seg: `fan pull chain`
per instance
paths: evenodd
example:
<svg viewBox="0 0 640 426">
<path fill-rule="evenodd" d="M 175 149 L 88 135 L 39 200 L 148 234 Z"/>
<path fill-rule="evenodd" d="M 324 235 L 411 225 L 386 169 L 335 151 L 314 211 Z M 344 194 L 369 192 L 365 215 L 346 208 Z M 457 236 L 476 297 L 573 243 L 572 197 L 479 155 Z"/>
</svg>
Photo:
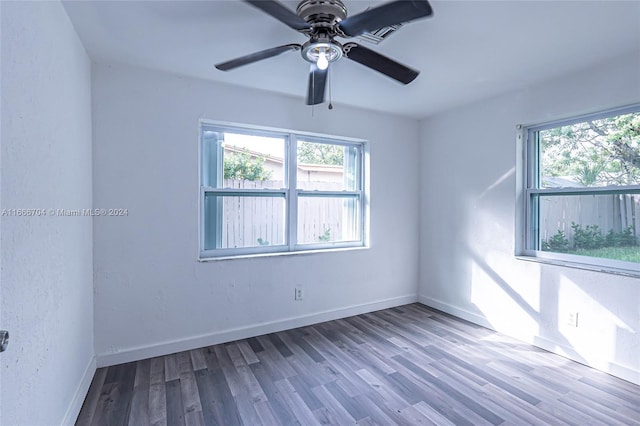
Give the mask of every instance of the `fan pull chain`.
<svg viewBox="0 0 640 426">
<path fill-rule="evenodd" d="M 332 83 L 332 68 L 330 65 L 328 72 L 329 95 L 329 102 L 328 109 L 331 110 L 333 109 L 332 100 L 332 89 L 331 91 Z"/>
</svg>

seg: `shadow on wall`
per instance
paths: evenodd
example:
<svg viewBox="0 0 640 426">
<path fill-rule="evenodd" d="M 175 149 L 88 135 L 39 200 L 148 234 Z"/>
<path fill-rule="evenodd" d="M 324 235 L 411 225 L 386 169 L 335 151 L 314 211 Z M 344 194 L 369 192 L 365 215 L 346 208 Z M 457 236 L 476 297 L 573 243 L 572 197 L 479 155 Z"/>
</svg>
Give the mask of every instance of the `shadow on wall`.
<svg viewBox="0 0 640 426">
<path fill-rule="evenodd" d="M 470 311 L 476 311 L 492 328 L 568 357 L 579 362 L 625 377 L 638 377 L 640 338 L 640 322 L 636 319 L 637 302 L 640 298 L 640 291 L 633 279 L 618 279 L 607 274 L 550 266 L 515 260 L 512 253 L 502 249 L 490 250 L 498 245 L 506 246 L 509 242 L 495 240 L 501 236 L 513 239 L 515 224 L 496 218 L 495 197 L 489 201 L 488 193 L 505 183 L 512 183 L 510 170 L 491 185 L 476 198 L 465 221 L 469 227 L 465 232 L 467 238 L 459 242 L 461 262 L 469 269 L 468 299 Z M 470 245 L 469 241 L 479 244 L 477 248 Z M 577 324 L 568 319 L 577 317 Z M 627 300 L 621 294 L 628 295 Z"/>
<path fill-rule="evenodd" d="M 466 246 L 466 254 L 473 263 L 474 270 L 473 279 L 483 275 L 482 284 L 472 279 L 472 294 L 470 300 L 495 329 L 517 336 L 523 334 L 521 330 L 526 330 L 526 335 L 541 336 L 561 346 L 569 357 L 582 363 L 587 363 L 587 359 L 582 356 L 560 330 L 551 324 L 558 324 L 558 297 L 549 297 L 553 292 L 547 291 L 543 282 L 539 284 L 540 300 L 540 306 L 537 310 L 493 268 L 479 255 Z M 532 342 L 539 346 L 548 347 L 548 344 L 538 341 Z M 543 320 L 541 312 L 549 313 Z M 493 288 L 489 288 L 486 278 L 488 278 Z M 500 290 L 502 294 L 496 294 L 496 289 Z M 527 318 L 523 318 L 523 312 Z"/>
<path fill-rule="evenodd" d="M 475 317 L 475 322 L 537 346 L 634 382 L 640 384 L 640 322 L 638 318 L 637 302 L 640 298 L 640 289 L 636 280 L 595 272 L 523 261 L 514 258 L 515 212 L 515 169 L 511 166 L 496 174 L 491 182 L 472 182 L 460 188 L 453 182 L 446 181 L 433 194 L 439 194 L 445 191 L 455 196 L 439 197 L 437 210 L 423 202 L 423 207 L 431 212 L 430 218 L 433 224 L 446 224 L 449 228 L 425 227 L 432 234 L 424 234 L 426 251 L 434 254 L 423 267 L 424 279 L 433 278 L 426 294 L 433 297 L 433 301 L 451 309 L 451 313 Z M 568 320 L 577 313 L 578 325 Z"/>
</svg>

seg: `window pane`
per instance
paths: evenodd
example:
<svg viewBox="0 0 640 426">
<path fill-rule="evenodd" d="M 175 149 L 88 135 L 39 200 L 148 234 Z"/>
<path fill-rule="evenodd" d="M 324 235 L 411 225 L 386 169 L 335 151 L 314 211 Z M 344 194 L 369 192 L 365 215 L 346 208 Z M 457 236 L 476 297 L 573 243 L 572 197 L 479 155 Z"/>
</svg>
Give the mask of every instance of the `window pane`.
<svg viewBox="0 0 640 426">
<path fill-rule="evenodd" d="M 332 190 L 337 191 L 346 190 L 351 191 L 359 189 L 358 163 L 359 146 L 346 146 L 333 144 L 302 141 L 298 141 L 297 150 L 297 188 L 305 190 Z"/>
<path fill-rule="evenodd" d="M 359 197 L 310 197 L 300 196 L 298 200 L 298 232 L 297 243 L 302 244 L 324 243 L 348 241 L 356 241 L 360 239 L 359 206 Z"/>
<path fill-rule="evenodd" d="M 205 197 L 205 231 L 205 249 L 226 248 L 241 248 L 280 245 L 285 244 L 285 198 L 281 196 L 229 196 L 207 193 Z"/>
<path fill-rule="evenodd" d="M 539 188 L 576 187 L 594 187 L 632 185 L 640 184 L 640 112 L 587 121 L 537 132 L 540 150 Z"/>
<path fill-rule="evenodd" d="M 203 132 L 203 185 L 221 188 L 284 188 L 285 172 L 284 162 L 285 154 L 285 137 L 267 137 L 225 132 L 219 132 L 207 130 Z"/>
<path fill-rule="evenodd" d="M 640 249 L 637 232 L 640 228 L 640 194 L 600 194 L 598 195 L 569 195 L 545 196 L 533 195 L 533 205 L 538 214 L 539 229 L 537 231 L 540 250 L 636 262 L 640 262 Z"/>
</svg>

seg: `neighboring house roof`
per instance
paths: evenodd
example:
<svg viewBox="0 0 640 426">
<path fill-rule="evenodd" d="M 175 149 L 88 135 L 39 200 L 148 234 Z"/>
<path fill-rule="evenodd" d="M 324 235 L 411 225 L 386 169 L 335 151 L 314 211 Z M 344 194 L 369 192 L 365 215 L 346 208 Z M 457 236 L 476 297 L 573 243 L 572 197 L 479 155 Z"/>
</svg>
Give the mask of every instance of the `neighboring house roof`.
<svg viewBox="0 0 640 426">
<path fill-rule="evenodd" d="M 253 157 L 260 157 L 265 158 L 265 161 L 280 164 L 284 164 L 284 159 L 280 157 L 270 155 L 240 147 L 232 145 L 224 144 L 224 150 L 234 153 L 246 153 Z M 340 165 L 330 165 L 314 164 L 298 163 L 297 168 L 302 171 L 331 173 L 342 174 L 344 170 L 344 167 Z"/>
</svg>

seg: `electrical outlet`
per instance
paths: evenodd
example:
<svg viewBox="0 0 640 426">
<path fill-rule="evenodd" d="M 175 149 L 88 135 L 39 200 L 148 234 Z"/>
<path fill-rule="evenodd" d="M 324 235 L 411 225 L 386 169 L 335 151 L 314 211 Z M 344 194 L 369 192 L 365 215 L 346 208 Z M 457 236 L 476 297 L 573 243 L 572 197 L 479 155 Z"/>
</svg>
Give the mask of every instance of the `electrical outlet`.
<svg viewBox="0 0 640 426">
<path fill-rule="evenodd" d="M 294 300 L 302 300 L 304 295 L 303 293 L 303 289 L 300 287 L 296 287 L 295 290 Z"/>
<path fill-rule="evenodd" d="M 575 327 L 578 327 L 578 316 L 579 316 L 578 312 L 570 312 L 567 317 L 567 321 L 568 325 Z"/>
</svg>

